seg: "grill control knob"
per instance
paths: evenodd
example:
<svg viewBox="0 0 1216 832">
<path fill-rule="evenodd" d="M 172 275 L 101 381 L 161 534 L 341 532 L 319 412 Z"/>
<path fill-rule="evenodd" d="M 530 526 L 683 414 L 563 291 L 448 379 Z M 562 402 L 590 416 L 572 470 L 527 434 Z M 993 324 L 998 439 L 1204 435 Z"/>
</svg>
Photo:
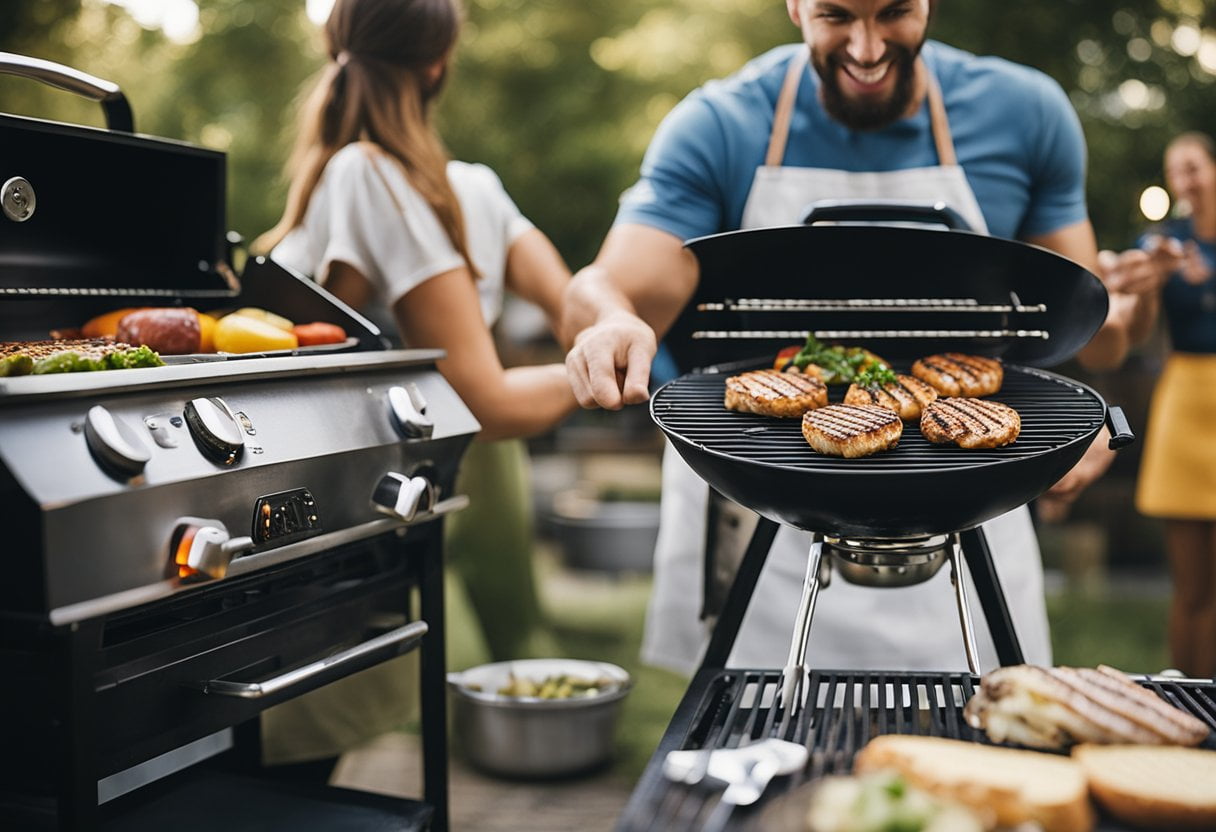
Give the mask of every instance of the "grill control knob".
<svg viewBox="0 0 1216 832">
<path fill-rule="evenodd" d="M 190 431 L 203 453 L 213 460 L 225 465 L 230 465 L 238 459 L 244 447 L 243 435 L 236 418 L 226 403 L 218 397 L 192 399 L 185 406 L 184 416 Z"/>
<path fill-rule="evenodd" d="M 373 506 L 377 511 L 407 522 L 412 521 L 419 511 L 427 512 L 434 506 L 436 499 L 436 488 L 425 476 L 411 476 L 390 472 L 385 475 L 376 486 L 371 499 Z"/>
<path fill-rule="evenodd" d="M 231 537 L 223 523 L 217 520 L 192 517 L 180 517 L 177 522 L 170 544 L 171 566 L 176 568 L 177 575 L 184 578 L 202 576 L 219 579 L 226 575 L 229 565 L 234 557 L 253 548 L 255 542 L 249 537 Z"/>
<path fill-rule="evenodd" d="M 141 473 L 150 459 L 150 452 L 137 433 L 121 420 L 116 418 L 104 406 L 96 405 L 89 410 L 86 416 L 84 431 L 87 445 L 104 467 L 126 476 L 133 476 Z"/>
<path fill-rule="evenodd" d="M 388 392 L 388 401 L 392 422 L 403 437 L 409 439 L 423 439 L 433 436 L 434 425 L 431 419 L 426 415 L 427 403 L 421 392 L 415 384 L 409 383 L 404 386 L 392 386 Z"/>
</svg>

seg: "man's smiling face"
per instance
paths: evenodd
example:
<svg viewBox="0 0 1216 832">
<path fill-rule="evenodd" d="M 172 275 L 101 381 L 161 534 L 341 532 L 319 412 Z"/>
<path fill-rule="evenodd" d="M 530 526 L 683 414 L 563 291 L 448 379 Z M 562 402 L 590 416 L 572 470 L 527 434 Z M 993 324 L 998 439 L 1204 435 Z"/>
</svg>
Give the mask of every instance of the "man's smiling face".
<svg viewBox="0 0 1216 832">
<path fill-rule="evenodd" d="M 823 102 L 830 115 L 850 128 L 861 130 L 878 130 L 910 112 L 917 94 L 915 60 L 926 38 L 931 8 L 930 0 L 786 0 L 791 19 L 798 24 L 811 51 L 812 64 L 822 81 Z"/>
</svg>

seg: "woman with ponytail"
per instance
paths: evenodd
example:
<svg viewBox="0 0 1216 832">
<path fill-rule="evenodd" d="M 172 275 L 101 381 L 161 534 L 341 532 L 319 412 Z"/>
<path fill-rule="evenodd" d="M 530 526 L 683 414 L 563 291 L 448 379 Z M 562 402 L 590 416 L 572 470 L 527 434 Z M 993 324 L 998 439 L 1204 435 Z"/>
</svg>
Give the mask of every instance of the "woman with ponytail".
<svg viewBox="0 0 1216 832">
<path fill-rule="evenodd" d="M 324 29 L 330 60 L 304 104 L 299 133 L 289 165 L 290 188 L 283 218 L 254 244 L 284 266 L 314 277 L 340 299 L 365 312 L 387 308 L 405 345 L 447 351 L 437 366 L 483 426 L 479 439 L 513 440 L 475 443 L 463 462 L 459 489 L 473 497 L 470 508 L 454 516 L 448 528 L 447 560 L 461 577 L 492 659 L 509 659 L 546 650 L 532 568 L 531 504 L 523 437 L 549 429 L 577 407 L 562 364 L 503 368 L 489 331 L 502 309 L 504 288 L 542 308 L 556 333 L 559 304 L 570 271 L 550 241 L 524 218 L 489 167 L 450 160 L 430 121 L 431 107 L 442 86 L 462 19 L 457 0 L 337 0 Z M 350 745 L 405 722 L 406 680 L 391 663 L 267 712 L 263 725 L 269 762 L 296 762 L 335 755 Z"/>
</svg>

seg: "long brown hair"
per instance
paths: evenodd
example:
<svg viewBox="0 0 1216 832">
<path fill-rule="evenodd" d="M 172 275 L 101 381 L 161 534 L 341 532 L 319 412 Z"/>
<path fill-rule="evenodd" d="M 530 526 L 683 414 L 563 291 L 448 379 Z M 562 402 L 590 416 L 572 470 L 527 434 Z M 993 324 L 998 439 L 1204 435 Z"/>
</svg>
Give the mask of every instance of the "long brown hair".
<svg viewBox="0 0 1216 832">
<path fill-rule="evenodd" d="M 337 0 L 324 28 L 330 63 L 325 67 L 303 105 L 300 130 L 287 167 L 290 184 L 285 212 L 278 223 L 255 241 L 254 249 L 266 252 L 302 222 L 310 200 L 328 162 L 343 146 L 360 141 L 372 142 L 400 164 L 410 184 L 424 198 L 473 275 L 478 275 L 468 251 L 462 210 L 445 172 L 449 156 L 429 120 L 430 106 L 444 79 L 429 80 L 429 72 L 448 55 L 456 40 L 461 22 L 460 0 Z"/>
</svg>

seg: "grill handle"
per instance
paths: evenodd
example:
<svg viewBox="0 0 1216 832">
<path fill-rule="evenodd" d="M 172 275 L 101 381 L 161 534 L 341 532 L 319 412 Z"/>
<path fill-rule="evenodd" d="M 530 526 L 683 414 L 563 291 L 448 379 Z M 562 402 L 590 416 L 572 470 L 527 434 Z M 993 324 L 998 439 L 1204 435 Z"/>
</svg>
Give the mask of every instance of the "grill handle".
<svg viewBox="0 0 1216 832">
<path fill-rule="evenodd" d="M 134 132 L 133 116 L 129 103 L 117 84 L 51 61 L 0 51 L 0 74 L 7 74 L 31 79 L 76 94 L 93 101 L 99 102 L 103 110 L 108 128 L 115 131 Z"/>
<path fill-rule="evenodd" d="M 237 682 L 222 680 L 211 680 L 200 682 L 197 686 L 203 693 L 248 699 L 259 699 L 270 696 L 324 674 L 331 676 L 337 671 L 379 652 L 391 649 L 391 653 L 382 660 L 403 654 L 416 645 L 427 632 L 428 626 L 425 621 L 415 621 L 342 651 L 260 682 Z M 352 669 L 358 670 L 373 664 L 365 661 Z"/>
<path fill-rule="evenodd" d="M 906 222 L 945 225 L 948 229 L 970 231 L 971 227 L 960 214 L 944 202 L 907 202 L 896 200 L 876 200 L 818 200 L 809 205 L 803 218 L 803 224 L 812 225 L 818 222 L 856 222 L 877 223 Z"/>
<path fill-rule="evenodd" d="M 1117 450 L 1132 444 L 1135 440 L 1135 436 L 1122 409 L 1116 406 L 1111 406 L 1107 408 L 1106 422 L 1110 435 L 1108 446 L 1111 450 Z"/>
</svg>

